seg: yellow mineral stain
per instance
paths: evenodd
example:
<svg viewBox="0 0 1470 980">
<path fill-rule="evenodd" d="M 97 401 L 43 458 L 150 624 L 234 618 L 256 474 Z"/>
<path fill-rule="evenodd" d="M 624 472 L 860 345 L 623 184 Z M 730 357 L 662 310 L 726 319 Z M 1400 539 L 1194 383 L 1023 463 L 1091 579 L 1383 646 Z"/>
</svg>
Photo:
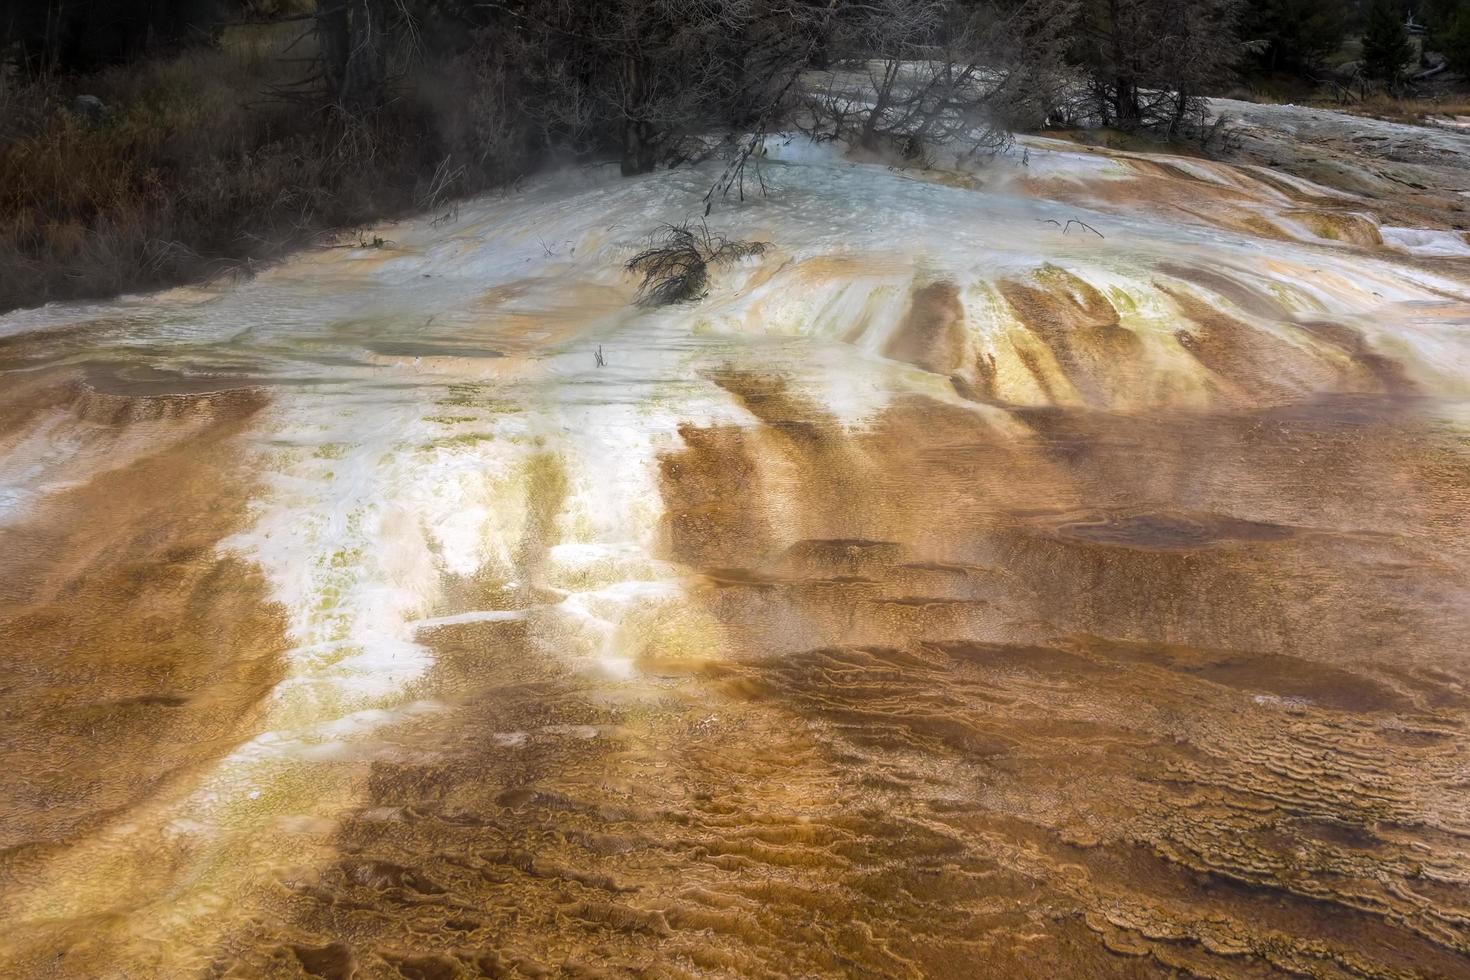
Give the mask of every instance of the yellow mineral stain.
<svg viewBox="0 0 1470 980">
<path fill-rule="evenodd" d="M 0 586 L 0 668 L 8 679 L 0 696 L 0 736 L 8 761 L 0 778 L 0 844 L 8 855 L 0 896 L 10 927 L 0 944 L 0 956 L 14 975 L 103 975 L 112 961 L 109 943 L 124 943 L 122 911 L 168 887 L 179 856 L 143 849 L 103 852 L 94 843 L 148 818 L 153 804 L 187 790 L 204 772 L 254 731 L 264 698 L 281 676 L 286 625 L 257 568 L 214 547 L 245 522 L 252 477 L 232 449 L 233 441 L 266 402 L 252 390 L 148 397 L 105 396 L 66 376 L 49 375 L 14 386 L 4 398 L 7 419 L 32 419 L 43 407 L 92 430 L 94 449 L 117 445 L 110 469 L 78 475 L 78 486 L 47 497 L 0 533 L 0 552 L 6 556 Z M 91 906 L 113 909 L 105 918 L 71 913 Z"/>
<path fill-rule="evenodd" d="M 658 696 L 613 695 L 569 662 L 534 654 L 563 635 L 543 617 L 445 626 L 432 633 L 439 687 L 457 692 L 454 712 L 411 728 L 428 759 L 375 764 L 365 804 L 346 815 L 335 836 L 337 856 L 282 892 L 270 919 L 243 927 L 229 943 L 238 975 L 549 975 L 588 966 L 759 975 L 1011 976 L 1285 972 L 1454 975 L 1467 952 L 1459 850 L 1439 850 L 1431 882 L 1413 841 L 1459 839 L 1461 741 L 1470 701 L 1452 679 L 1465 612 L 1452 601 L 1465 565 L 1416 561 L 1414 539 L 1470 494 L 1470 470 L 1451 437 L 1390 402 L 1152 417 L 1052 409 L 1021 412 L 1032 438 L 1018 440 L 966 410 L 920 398 L 897 401 L 861 431 L 849 430 L 781 377 L 726 370 L 711 379 L 754 418 L 750 424 L 687 426 L 659 463 L 666 556 L 697 572 L 679 609 L 628 619 L 621 643 L 641 648 Z M 527 474 L 545 490 L 527 518 L 521 569 L 540 563 L 562 484 L 549 457 Z M 1098 298 L 1070 282 L 1070 301 L 1048 300 L 1048 315 L 1084 324 L 1107 319 Z M 1321 330 L 1328 343 L 1356 351 L 1351 334 Z M 1414 650 L 1390 666 L 1382 649 Z"/>
<path fill-rule="evenodd" d="M 1464 808 L 1470 701 L 1463 677 L 1470 557 L 1461 267 L 1377 249 L 1377 223 L 1422 201 L 1373 207 L 1258 169 L 1149 153 L 1125 141 L 994 180 L 823 163 L 808 184 L 791 160 L 772 178 L 792 195 L 731 212 L 730 227 L 785 240 L 760 262 L 723 271 L 703 304 L 645 311 L 619 267 L 635 237 L 607 216 L 646 208 L 657 179 L 542 195 L 558 254 L 540 255 L 517 198 L 448 231 L 402 226 L 402 249 L 316 254 L 260 278 L 286 283 L 285 307 L 315 290 L 371 283 L 385 302 L 316 324 L 228 324 L 229 341 L 190 332 L 193 313 L 100 319 L 0 339 L 0 647 L 0 915 L 4 976 L 462 980 L 477 977 L 1452 977 L 1470 961 L 1470 823 Z M 1035 220 L 1045 204 L 986 197 L 995 187 L 1132 217 L 1133 237 L 1066 234 Z M 955 249 L 903 215 L 823 190 L 846 174 L 905 199 L 976 211 L 923 216 L 977 245 Z M 384 279 L 448 253 L 485 277 L 398 297 Z M 241 294 L 255 311 L 279 299 L 258 281 Z"/>
</svg>

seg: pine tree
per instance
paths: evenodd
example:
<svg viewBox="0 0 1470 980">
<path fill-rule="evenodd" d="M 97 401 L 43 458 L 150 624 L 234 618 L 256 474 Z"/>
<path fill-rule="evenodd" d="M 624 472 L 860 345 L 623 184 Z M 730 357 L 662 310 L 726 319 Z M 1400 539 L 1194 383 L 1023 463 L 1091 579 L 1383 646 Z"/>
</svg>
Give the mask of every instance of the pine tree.
<svg viewBox="0 0 1470 980">
<path fill-rule="evenodd" d="M 1413 55 L 1405 25 L 1402 4 L 1396 0 L 1374 0 L 1369 10 L 1363 42 L 1363 64 L 1365 76 L 1373 80 L 1382 82 L 1392 89 L 1396 89 L 1401 81 L 1404 68 Z"/>
<path fill-rule="evenodd" d="M 1253 59 L 1257 67 L 1269 71 L 1311 72 L 1340 47 L 1348 27 L 1341 0 L 1246 0 L 1240 27 L 1241 39 L 1265 46 L 1258 49 Z"/>
<path fill-rule="evenodd" d="M 1445 55 L 1451 69 L 1462 74 L 1470 74 L 1470 0 L 1464 0 L 1436 38 L 1436 42 L 1439 48 Z"/>
</svg>

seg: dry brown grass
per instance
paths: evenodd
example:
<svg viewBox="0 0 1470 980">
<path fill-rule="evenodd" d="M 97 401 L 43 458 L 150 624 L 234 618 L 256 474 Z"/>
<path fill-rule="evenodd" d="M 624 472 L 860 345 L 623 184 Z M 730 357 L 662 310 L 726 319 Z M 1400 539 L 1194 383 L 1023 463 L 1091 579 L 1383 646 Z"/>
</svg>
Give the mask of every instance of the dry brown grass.
<svg viewBox="0 0 1470 980">
<path fill-rule="evenodd" d="M 1361 102 L 1331 106 L 1346 112 L 1394 122 L 1413 124 L 1424 124 L 1433 116 L 1470 116 L 1470 93 L 1456 93 L 1431 97 L 1395 98 L 1381 92 Z"/>
<path fill-rule="evenodd" d="M 278 255 L 330 229 L 358 224 L 413 207 L 415 196 L 446 156 L 433 112 L 422 100 L 406 97 L 371 121 L 348 122 L 308 100 L 281 98 L 281 91 L 309 71 L 310 38 L 299 39 L 299 24 L 233 31 L 219 47 L 112 69 L 84 78 L 23 83 L 0 79 L 0 309 L 148 288 L 204 278 Z M 70 110 L 76 94 L 97 95 L 110 110 L 104 121 L 88 121 Z M 466 174 L 456 191 L 475 190 L 473 175 Z"/>
<path fill-rule="evenodd" d="M 1248 85 L 1237 85 L 1224 94 L 1229 98 L 1255 103 L 1274 104 L 1289 103 L 1335 110 L 1346 113 L 1407 124 L 1426 124 L 1434 116 L 1470 116 L 1470 91 L 1441 90 L 1408 97 L 1396 97 L 1384 91 L 1373 92 L 1360 98 L 1355 88 L 1351 97 L 1342 98 L 1328 87 L 1295 77 L 1278 76 L 1252 79 Z"/>
</svg>

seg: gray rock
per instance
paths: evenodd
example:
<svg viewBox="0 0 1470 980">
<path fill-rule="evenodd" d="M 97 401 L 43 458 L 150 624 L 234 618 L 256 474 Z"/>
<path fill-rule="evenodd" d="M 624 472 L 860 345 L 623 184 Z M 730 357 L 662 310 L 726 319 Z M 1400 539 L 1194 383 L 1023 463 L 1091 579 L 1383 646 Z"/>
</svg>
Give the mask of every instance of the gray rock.
<svg viewBox="0 0 1470 980">
<path fill-rule="evenodd" d="M 110 111 L 100 98 L 93 95 L 79 95 L 73 100 L 72 109 L 74 113 L 91 124 L 100 124 L 108 118 Z"/>
</svg>

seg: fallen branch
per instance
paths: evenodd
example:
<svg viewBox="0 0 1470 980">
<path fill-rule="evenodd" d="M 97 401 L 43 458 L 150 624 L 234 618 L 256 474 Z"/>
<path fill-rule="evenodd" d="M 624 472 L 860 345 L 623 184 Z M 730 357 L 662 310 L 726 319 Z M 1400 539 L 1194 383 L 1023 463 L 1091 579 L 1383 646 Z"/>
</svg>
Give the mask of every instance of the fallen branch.
<svg viewBox="0 0 1470 980">
<path fill-rule="evenodd" d="M 1038 223 L 1054 225 L 1058 228 L 1063 230 L 1064 234 L 1069 234 L 1071 226 L 1077 225 L 1089 231 L 1101 238 L 1106 238 L 1105 235 L 1090 225 L 1078 219 L 1070 219 L 1064 226 L 1058 219 L 1036 219 Z"/>
</svg>

